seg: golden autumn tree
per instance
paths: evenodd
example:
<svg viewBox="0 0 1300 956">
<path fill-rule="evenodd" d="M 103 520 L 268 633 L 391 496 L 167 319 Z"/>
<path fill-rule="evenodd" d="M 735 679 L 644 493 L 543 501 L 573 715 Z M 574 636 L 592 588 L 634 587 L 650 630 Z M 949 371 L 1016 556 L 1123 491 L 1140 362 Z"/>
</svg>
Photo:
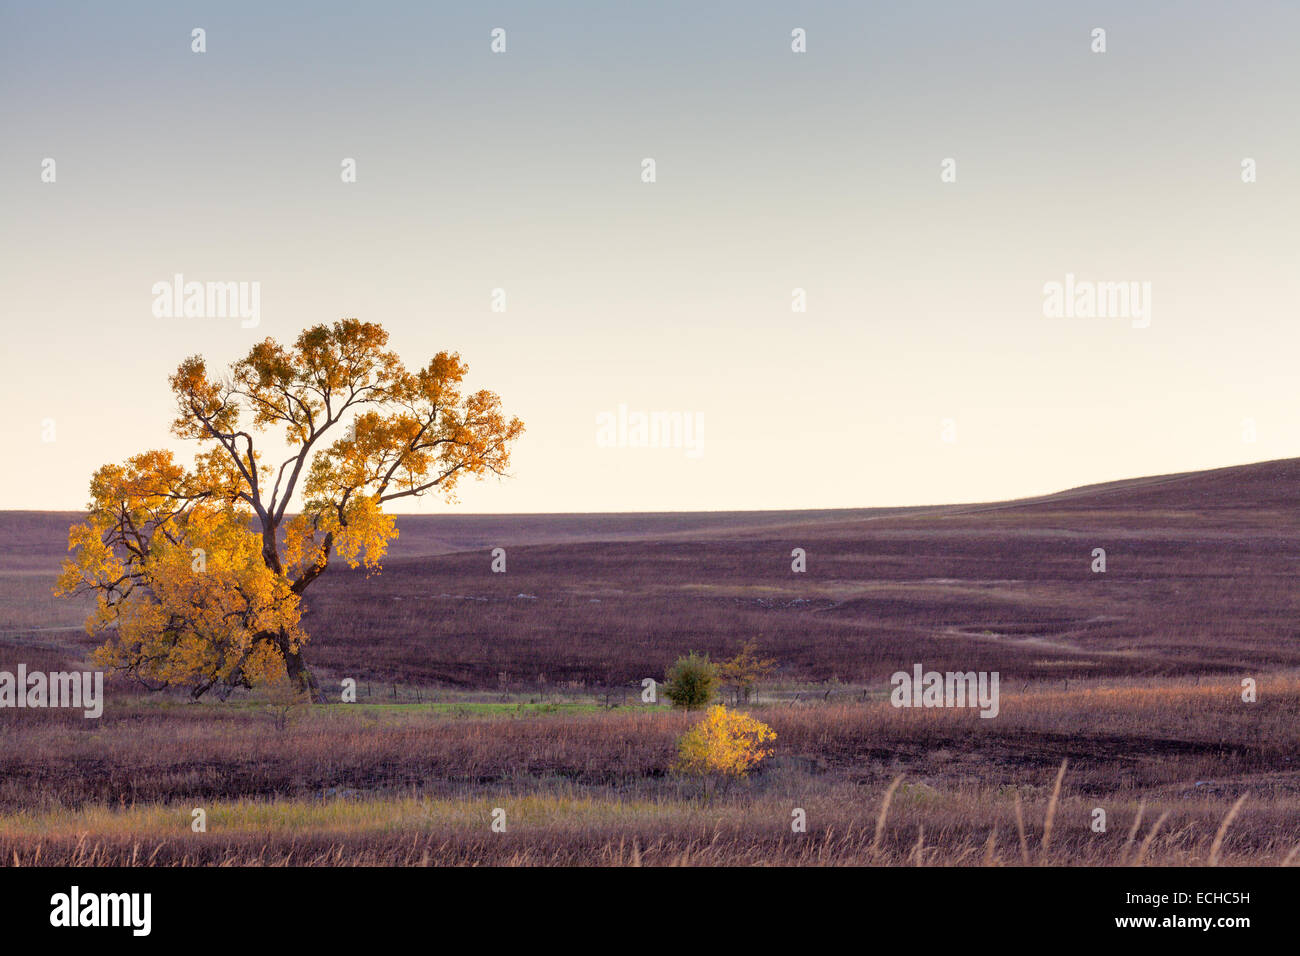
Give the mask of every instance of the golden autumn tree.
<svg viewBox="0 0 1300 956">
<path fill-rule="evenodd" d="M 437 492 L 452 500 L 461 477 L 504 473 L 523 422 L 503 415 L 496 393 L 461 391 L 467 367 L 455 353 L 440 352 L 424 367 L 410 372 L 387 346 L 388 335 L 379 324 L 347 319 L 306 329 L 289 348 L 266 338 L 218 379 L 210 376 L 203 357 L 188 357 L 169 380 L 178 410 L 171 430 L 200 444 L 192 467 L 181 466 L 168 451 L 150 451 L 99 469 L 92 478 L 89 515 L 69 532 L 69 552 L 56 593 L 94 592 L 98 600 L 86 628 L 108 638 L 95 654 L 98 665 L 128 673 L 152 688 L 187 685 L 195 699 L 214 688 L 219 696 L 284 675 L 300 692 L 320 693 L 302 652 L 307 638 L 300 624 L 302 594 L 336 558 L 355 568 L 377 569 L 398 530 L 384 506 L 395 500 Z M 301 502 L 297 513 L 287 511 L 297 492 Z"/>
<path fill-rule="evenodd" d="M 675 768 L 679 773 L 726 781 L 743 778 L 764 759 L 774 753 L 769 745 L 777 736 L 770 726 L 745 714 L 729 711 L 724 705 L 715 705 L 709 709 L 704 718 L 678 739 L 678 758 Z"/>
</svg>

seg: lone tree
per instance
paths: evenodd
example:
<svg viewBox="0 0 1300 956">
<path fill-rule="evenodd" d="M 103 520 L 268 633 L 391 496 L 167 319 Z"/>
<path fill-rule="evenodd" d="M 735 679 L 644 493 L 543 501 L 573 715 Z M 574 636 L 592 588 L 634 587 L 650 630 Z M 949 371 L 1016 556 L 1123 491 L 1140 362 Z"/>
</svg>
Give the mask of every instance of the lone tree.
<svg viewBox="0 0 1300 956">
<path fill-rule="evenodd" d="M 758 657 L 757 644 L 754 640 L 749 640 L 742 647 L 736 656 L 718 665 L 718 677 L 726 685 L 734 688 L 735 692 L 734 699 L 736 703 L 748 703 L 757 684 L 769 676 L 776 664 L 776 660 Z"/>
<path fill-rule="evenodd" d="M 186 684 L 196 699 L 214 687 L 219 697 L 284 675 L 298 691 L 319 697 L 319 688 L 304 660 L 300 597 L 335 558 L 376 571 L 397 528 L 386 503 L 435 491 L 453 501 L 460 477 L 505 473 L 512 443 L 525 428 L 518 418 L 505 418 L 496 393 L 460 391 L 467 368 L 456 353 L 439 352 L 424 368 L 410 372 L 387 346 L 388 334 L 377 324 L 348 319 L 306 329 L 288 349 L 269 338 L 255 346 L 220 379 L 210 378 L 203 357 L 188 357 L 169 380 L 178 406 L 172 433 L 200 444 L 193 467 L 185 468 L 167 451 L 148 451 L 94 473 L 87 519 L 69 530 L 69 552 L 55 592 L 97 594 L 97 607 L 87 620 L 88 633 L 106 632 L 107 641 L 96 653 L 97 665 L 128 673 L 152 689 Z M 286 510 L 299 490 L 302 507 L 293 515 Z"/>
</svg>

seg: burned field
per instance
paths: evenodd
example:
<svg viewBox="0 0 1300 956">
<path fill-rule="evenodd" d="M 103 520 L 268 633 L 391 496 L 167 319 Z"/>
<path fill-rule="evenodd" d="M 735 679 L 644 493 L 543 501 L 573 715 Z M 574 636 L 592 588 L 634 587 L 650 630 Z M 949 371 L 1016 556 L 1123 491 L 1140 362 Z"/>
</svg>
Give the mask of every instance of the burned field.
<svg viewBox="0 0 1300 956">
<path fill-rule="evenodd" d="M 309 658 L 325 687 L 356 679 L 359 702 L 290 707 L 254 694 L 196 704 L 110 680 L 105 716 L 92 722 L 73 712 L 0 710 L 0 855 L 54 862 L 579 863 L 1207 863 L 1226 813 L 1243 798 L 1214 862 L 1294 863 L 1300 838 L 1300 520 L 1296 510 L 1300 462 L 1280 462 L 1105 485 L 1022 502 L 877 511 L 697 515 L 408 517 L 381 574 L 330 570 L 308 602 Z M 726 657 L 751 638 L 777 665 L 747 709 L 776 730 L 775 756 L 750 778 L 709 798 L 673 772 L 674 742 L 695 717 L 640 700 L 641 685 L 689 649 Z M 47 598 L 71 515 L 0 515 L 6 546 L 0 558 L 0 670 L 20 664 L 52 670 L 84 663 L 95 642 L 76 629 L 83 609 Z M 919 663 L 936 670 L 998 671 L 1002 701 L 996 720 L 965 710 L 898 709 L 889 705 L 890 675 Z M 502 806 L 513 816 L 508 834 L 490 833 L 487 814 Z M 192 808 L 206 807 L 212 824 L 203 835 L 189 830 Z M 792 838 L 789 813 L 804 808 L 809 832 Z M 506 549 L 506 573 L 491 572 L 494 547 Z M 804 549 L 807 571 L 792 572 L 792 550 Z M 1110 816 L 1105 832 L 1090 825 L 1098 807 Z M 1243 701 L 1242 680 L 1254 680 L 1258 699 Z M 1049 807 L 1056 831 L 1046 846 Z"/>
</svg>

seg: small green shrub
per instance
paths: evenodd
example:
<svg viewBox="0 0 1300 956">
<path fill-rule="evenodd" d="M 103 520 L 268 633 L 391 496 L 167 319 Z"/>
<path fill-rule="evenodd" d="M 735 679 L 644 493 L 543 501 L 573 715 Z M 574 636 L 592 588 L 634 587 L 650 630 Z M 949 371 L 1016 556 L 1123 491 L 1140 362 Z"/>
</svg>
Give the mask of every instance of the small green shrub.
<svg viewBox="0 0 1300 956">
<path fill-rule="evenodd" d="M 717 669 L 707 655 L 698 655 L 693 651 L 687 655 L 679 658 L 666 671 L 665 696 L 676 706 L 690 710 L 706 706 L 714 697 L 718 679 Z"/>
</svg>

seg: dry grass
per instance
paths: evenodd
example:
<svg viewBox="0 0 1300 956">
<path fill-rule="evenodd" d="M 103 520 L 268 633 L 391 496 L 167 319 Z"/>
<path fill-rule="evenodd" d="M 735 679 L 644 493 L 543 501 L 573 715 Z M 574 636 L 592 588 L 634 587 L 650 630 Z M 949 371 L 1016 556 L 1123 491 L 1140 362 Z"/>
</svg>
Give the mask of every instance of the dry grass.
<svg viewBox="0 0 1300 956">
<path fill-rule="evenodd" d="M 0 794 L 0 859 L 156 863 L 629 863 L 635 851 L 640 863 L 949 865 L 1280 864 L 1294 861 L 1300 815 L 1300 772 L 1277 768 L 1298 765 L 1300 743 L 1257 735 L 1259 722 L 1232 719 L 1241 704 L 1229 682 L 1166 686 L 1163 694 L 1081 685 L 1067 694 L 1036 688 L 1006 698 L 996 721 L 957 711 L 896 710 L 882 701 L 754 707 L 778 732 L 775 764 L 705 804 L 699 783 L 672 777 L 673 743 L 692 718 L 676 712 L 620 708 L 579 713 L 459 716 L 426 708 L 314 707 L 281 731 L 257 706 L 188 705 L 124 698 L 97 723 L 65 715 L 4 712 Z M 1268 682 L 1278 708 L 1293 714 L 1300 699 L 1300 682 L 1281 674 Z M 495 805 L 508 809 L 509 832 L 491 834 L 488 815 Z M 199 806 L 208 813 L 208 833 L 190 833 L 190 811 Z M 810 832 L 790 833 L 791 811 L 805 809 Z M 1097 834 L 1089 827 L 1096 807 L 1106 810 L 1108 830 Z M 996 834 L 1015 831 L 1019 845 L 999 846 Z M 1094 727 L 1093 737 L 1069 728 Z M 1142 833 L 1144 815 L 1157 821 Z"/>
<path fill-rule="evenodd" d="M 346 676 L 377 692 L 355 705 L 314 706 L 281 729 L 254 699 L 189 706 L 172 697 L 141 698 L 115 681 L 101 721 L 65 712 L 0 710 L 0 861 L 21 864 L 450 864 L 1293 865 L 1300 857 L 1300 643 L 1300 590 L 1294 586 L 1298 461 L 1088 488 L 1022 504 L 758 515 L 524 516 L 400 519 L 403 534 L 380 576 L 331 570 L 307 596 L 311 660 L 327 686 Z M 778 732 L 771 766 L 705 805 L 698 784 L 671 776 L 675 740 L 691 717 L 634 705 L 641 683 L 687 649 L 728 655 L 750 638 L 781 667 L 752 711 Z M 85 658 L 93 642 L 73 629 L 85 608 L 48 597 L 72 515 L 0 514 L 0 666 L 58 670 Z M 921 661 L 928 669 L 999 671 L 1002 713 L 991 721 L 964 710 L 895 710 L 885 702 L 889 674 Z M 510 573 L 491 575 L 486 551 L 507 545 Z M 808 550 L 808 573 L 790 574 L 791 547 Z M 1089 572 L 1092 547 L 1108 549 L 1107 574 Z M 492 834 L 486 813 L 505 807 L 510 829 Z M 1241 678 L 1258 680 L 1259 702 L 1241 701 Z M 190 832 L 192 808 L 208 811 L 208 833 Z M 790 832 L 793 808 L 807 811 L 808 833 Z M 1090 828 L 1096 808 L 1106 811 L 1106 832 Z M 529 701 L 568 707 L 540 713 Z"/>
<path fill-rule="evenodd" d="M 503 793 L 456 798 L 388 797 L 359 800 L 214 802 L 205 806 L 208 832 L 192 833 L 190 804 L 105 807 L 0 816 L 0 853 L 7 863 L 22 865 L 141 865 L 238 864 L 452 865 L 571 864 L 598 865 L 752 864 L 803 865 L 1123 865 L 1130 845 L 1121 827 L 1113 834 L 1095 834 L 1087 827 L 1092 802 L 1068 797 L 1059 801 L 1059 839 L 1030 853 L 1026 844 L 1009 855 L 996 844 L 996 833 L 1010 826 L 1019 796 L 976 790 L 934 796 L 927 791 L 865 794 L 832 787 L 799 804 L 807 811 L 808 833 L 790 833 L 791 800 L 773 795 L 752 795 L 720 805 L 686 800 L 623 800 L 607 796 Z M 1226 845 L 1215 846 L 1222 807 L 1202 802 L 1164 811 L 1143 838 L 1132 865 L 1287 864 L 1295 860 L 1295 846 L 1269 831 L 1298 808 L 1291 801 L 1260 807 Z M 1046 831 L 1045 807 L 1037 806 L 1026 828 L 1032 833 Z M 492 808 L 506 809 L 507 832 L 490 832 Z M 1113 819 L 1137 814 L 1132 805 L 1112 804 Z M 880 804 L 873 815 L 870 797 Z"/>
</svg>

